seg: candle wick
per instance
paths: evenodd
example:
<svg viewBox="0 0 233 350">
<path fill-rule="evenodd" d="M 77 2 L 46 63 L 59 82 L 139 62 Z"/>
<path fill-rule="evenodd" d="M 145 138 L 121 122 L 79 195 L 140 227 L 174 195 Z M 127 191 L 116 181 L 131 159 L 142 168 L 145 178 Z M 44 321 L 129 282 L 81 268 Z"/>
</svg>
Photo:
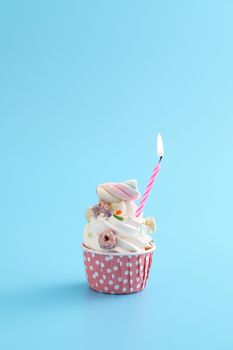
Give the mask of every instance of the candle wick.
<svg viewBox="0 0 233 350">
<path fill-rule="evenodd" d="M 159 163 L 161 163 L 163 156 L 160 156 Z"/>
</svg>

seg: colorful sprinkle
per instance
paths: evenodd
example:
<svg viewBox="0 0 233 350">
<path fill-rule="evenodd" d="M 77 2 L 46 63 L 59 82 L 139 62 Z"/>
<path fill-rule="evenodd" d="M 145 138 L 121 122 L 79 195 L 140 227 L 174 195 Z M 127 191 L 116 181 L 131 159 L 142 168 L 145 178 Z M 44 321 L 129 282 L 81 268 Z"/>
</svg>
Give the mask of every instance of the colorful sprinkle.
<svg viewBox="0 0 233 350">
<path fill-rule="evenodd" d="M 123 221 L 123 217 L 113 214 L 114 218 L 115 218 L 120 221 Z"/>
<path fill-rule="evenodd" d="M 122 213 L 122 211 L 120 210 L 115 210 L 114 213 L 116 215 L 121 215 Z"/>
</svg>

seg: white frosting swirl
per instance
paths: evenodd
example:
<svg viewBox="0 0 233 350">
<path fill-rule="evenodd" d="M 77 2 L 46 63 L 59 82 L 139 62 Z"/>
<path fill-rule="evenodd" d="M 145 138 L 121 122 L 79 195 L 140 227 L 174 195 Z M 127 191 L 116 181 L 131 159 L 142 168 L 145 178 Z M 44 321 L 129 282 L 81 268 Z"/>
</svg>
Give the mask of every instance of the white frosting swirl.
<svg viewBox="0 0 233 350">
<path fill-rule="evenodd" d="M 119 253 L 140 252 L 145 250 L 145 246 L 150 245 L 152 240 L 149 234 L 150 230 L 143 222 L 142 217 L 138 218 L 134 215 L 137 207 L 133 201 L 126 202 L 122 201 L 118 204 L 112 204 L 111 207 L 113 206 L 117 209 L 122 210 L 122 221 L 118 220 L 114 215 L 107 217 L 103 214 L 101 214 L 96 217 L 93 215 L 91 216 L 90 221 L 86 226 L 84 232 L 84 245 L 91 249 L 98 251 L 106 251 L 100 247 L 99 242 L 99 235 L 103 232 L 110 229 L 115 233 L 117 240 L 117 245 L 112 249 L 108 251 Z"/>
<path fill-rule="evenodd" d="M 136 218 L 135 214 L 137 207 L 134 201 L 139 197 L 139 193 L 136 180 L 130 180 L 120 183 L 104 183 L 97 186 L 97 193 L 101 202 L 93 207 L 87 210 L 86 215 L 88 222 L 85 228 L 83 242 L 85 246 L 93 250 L 106 252 L 104 245 L 100 246 L 99 239 L 100 235 L 110 230 L 116 237 L 116 245 L 111 249 L 107 249 L 108 252 L 123 253 L 121 254 L 132 252 L 141 252 L 154 246 L 150 235 L 149 235 L 152 231 L 151 227 L 153 227 L 151 218 L 146 220 L 143 219 L 142 215 Z"/>
</svg>

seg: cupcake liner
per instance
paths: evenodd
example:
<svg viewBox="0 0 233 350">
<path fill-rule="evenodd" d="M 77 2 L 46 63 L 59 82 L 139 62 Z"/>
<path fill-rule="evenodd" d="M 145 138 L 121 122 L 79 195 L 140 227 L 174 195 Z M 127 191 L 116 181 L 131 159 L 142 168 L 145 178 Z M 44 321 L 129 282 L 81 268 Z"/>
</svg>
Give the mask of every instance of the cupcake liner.
<svg viewBox="0 0 233 350">
<path fill-rule="evenodd" d="M 134 253 L 123 255 L 124 254 L 97 252 L 82 246 L 84 257 L 84 264 L 87 280 L 91 289 L 96 290 L 94 291 L 110 294 L 127 294 L 142 291 L 146 286 L 152 262 L 153 252 L 155 247 L 147 251 L 140 253 Z"/>
</svg>

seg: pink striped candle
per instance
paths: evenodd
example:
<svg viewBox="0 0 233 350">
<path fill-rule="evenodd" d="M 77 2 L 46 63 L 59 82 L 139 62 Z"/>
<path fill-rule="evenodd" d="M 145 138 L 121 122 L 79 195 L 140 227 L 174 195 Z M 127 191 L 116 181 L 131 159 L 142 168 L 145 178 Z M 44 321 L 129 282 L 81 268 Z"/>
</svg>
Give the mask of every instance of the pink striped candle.
<svg viewBox="0 0 233 350">
<path fill-rule="evenodd" d="M 153 171 L 145 190 L 144 195 L 143 193 L 142 197 L 135 214 L 137 218 L 139 216 L 142 212 L 148 198 L 152 189 L 153 185 L 160 170 L 160 163 L 164 155 L 164 151 L 162 138 L 160 134 L 158 134 L 157 139 L 157 154 L 159 158 L 159 162 L 158 163 L 155 167 Z"/>
</svg>

